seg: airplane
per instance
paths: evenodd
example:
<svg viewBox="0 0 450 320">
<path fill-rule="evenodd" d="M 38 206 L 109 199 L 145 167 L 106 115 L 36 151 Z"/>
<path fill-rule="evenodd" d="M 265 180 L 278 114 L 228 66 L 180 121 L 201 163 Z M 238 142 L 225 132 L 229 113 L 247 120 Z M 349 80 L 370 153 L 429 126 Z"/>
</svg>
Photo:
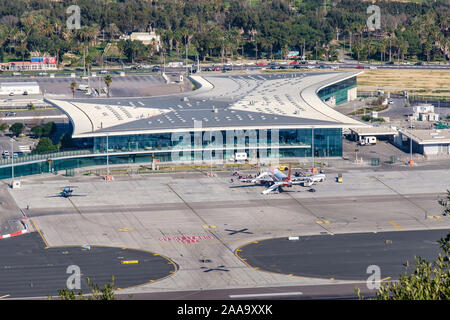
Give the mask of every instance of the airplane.
<svg viewBox="0 0 450 320">
<path fill-rule="evenodd" d="M 74 189 L 72 188 L 77 188 L 77 186 L 64 186 L 66 187 L 62 187 L 62 191 L 55 196 L 51 196 L 54 197 L 61 197 L 68 198 L 74 196 L 87 196 L 85 195 L 81 195 L 73 194 Z"/>
<path fill-rule="evenodd" d="M 268 171 L 263 172 L 254 178 L 249 178 L 239 179 L 241 182 L 248 183 L 250 182 L 259 185 L 263 185 L 267 188 L 261 192 L 265 195 L 274 191 L 283 192 L 282 187 L 291 187 L 294 185 L 301 185 L 307 187 L 309 187 L 315 183 L 324 181 L 327 177 L 323 174 L 320 174 L 308 176 L 291 177 L 291 166 L 289 166 L 288 175 L 287 175 L 282 172 L 276 167 L 272 168 Z"/>
</svg>

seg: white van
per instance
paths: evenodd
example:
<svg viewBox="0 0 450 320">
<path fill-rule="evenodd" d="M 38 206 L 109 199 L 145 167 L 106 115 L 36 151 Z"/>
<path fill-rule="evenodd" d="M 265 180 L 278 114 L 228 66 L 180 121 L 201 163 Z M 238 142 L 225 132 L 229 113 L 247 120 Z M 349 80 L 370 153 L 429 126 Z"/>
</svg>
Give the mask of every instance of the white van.
<svg viewBox="0 0 450 320">
<path fill-rule="evenodd" d="M 245 152 L 236 152 L 234 156 L 231 156 L 231 161 L 243 161 L 247 160 L 247 153 Z"/>
<path fill-rule="evenodd" d="M 375 136 L 367 136 L 365 137 L 361 137 L 359 141 L 359 144 L 362 145 L 371 145 L 376 144 L 377 140 Z"/>
<path fill-rule="evenodd" d="M 89 90 L 89 86 L 84 84 L 80 84 L 78 87 L 78 90 L 84 91 L 88 91 Z"/>
</svg>

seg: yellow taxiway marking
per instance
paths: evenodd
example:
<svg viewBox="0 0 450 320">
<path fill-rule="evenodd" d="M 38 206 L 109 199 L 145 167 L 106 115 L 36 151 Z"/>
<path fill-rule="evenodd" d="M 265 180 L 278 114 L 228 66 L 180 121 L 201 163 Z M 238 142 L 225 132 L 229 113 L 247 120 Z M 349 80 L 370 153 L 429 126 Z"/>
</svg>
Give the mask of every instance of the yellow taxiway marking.
<svg viewBox="0 0 450 320">
<path fill-rule="evenodd" d="M 46 240 L 42 234 L 40 230 L 36 225 L 32 219 L 30 217 L 29 221 L 30 220 L 34 228 L 39 234 L 43 241 L 46 247 L 44 248 L 47 249 L 49 248 L 49 246 Z"/>
<path fill-rule="evenodd" d="M 214 229 L 217 227 L 214 225 L 203 225 L 203 228 L 206 229 Z"/>
<path fill-rule="evenodd" d="M 132 228 L 125 227 L 117 229 L 121 232 L 133 231 L 132 230 L 134 229 Z"/>
<path fill-rule="evenodd" d="M 395 227 L 398 231 L 403 231 L 403 229 L 393 221 L 391 220 L 388 222 Z"/>
<path fill-rule="evenodd" d="M 328 220 L 319 220 L 315 222 L 318 224 L 324 224 L 328 226 L 330 223 L 330 221 Z"/>
<path fill-rule="evenodd" d="M 137 264 L 138 262 L 138 260 L 129 260 L 125 261 L 121 261 L 122 264 Z"/>
<path fill-rule="evenodd" d="M 441 216 L 432 216 L 428 215 L 427 218 L 429 219 L 433 219 L 440 220 L 441 218 Z"/>
<path fill-rule="evenodd" d="M 380 280 L 381 281 L 385 281 L 390 279 L 392 277 L 387 277 Z"/>
</svg>

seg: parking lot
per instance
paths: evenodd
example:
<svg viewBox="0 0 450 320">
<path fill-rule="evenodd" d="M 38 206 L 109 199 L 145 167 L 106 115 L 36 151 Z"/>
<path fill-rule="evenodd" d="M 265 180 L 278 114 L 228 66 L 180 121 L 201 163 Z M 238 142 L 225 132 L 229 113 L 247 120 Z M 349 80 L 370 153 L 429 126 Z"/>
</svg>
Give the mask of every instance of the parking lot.
<svg viewBox="0 0 450 320">
<path fill-rule="evenodd" d="M 139 97 L 157 95 L 163 95 L 173 93 L 177 93 L 191 89 L 191 85 L 189 81 L 185 81 L 180 84 L 174 81 L 179 78 L 176 76 L 169 76 L 173 82 L 167 85 L 165 81 L 160 75 L 150 75 L 146 74 L 142 75 L 112 76 L 112 82 L 110 86 L 110 97 L 127 97 L 134 96 Z M 38 82 L 41 92 L 45 97 L 57 99 L 58 98 L 70 99 L 73 95 L 70 87 L 71 83 L 75 81 L 78 85 L 86 85 L 94 90 L 106 96 L 104 89 L 106 86 L 104 82 L 104 76 L 91 77 L 88 79 L 64 77 L 52 78 L 47 77 L 25 78 L 7 78 L 0 80 L 3 82 Z M 90 97 L 84 91 L 76 90 L 75 94 L 75 98 L 83 98 Z M 17 96 L 11 97 L 3 95 L 0 99 L 15 98 L 32 98 L 37 95 Z"/>
</svg>

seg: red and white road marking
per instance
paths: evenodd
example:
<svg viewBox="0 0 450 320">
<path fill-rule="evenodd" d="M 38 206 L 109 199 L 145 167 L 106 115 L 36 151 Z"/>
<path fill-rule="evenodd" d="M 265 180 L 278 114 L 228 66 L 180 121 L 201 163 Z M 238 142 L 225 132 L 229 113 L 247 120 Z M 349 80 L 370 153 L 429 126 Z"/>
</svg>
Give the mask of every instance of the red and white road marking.
<svg viewBox="0 0 450 320">
<path fill-rule="evenodd" d="M 23 230 L 16 232 L 8 234 L 2 235 L 0 235 L 0 239 L 8 238 L 16 236 L 21 235 L 28 232 L 27 226 L 23 220 L 27 220 L 26 219 L 25 217 L 21 222 L 24 228 Z"/>
<path fill-rule="evenodd" d="M 23 230 L 22 230 L 18 232 L 2 235 L 0 235 L 0 239 L 13 237 L 16 236 L 23 234 L 27 232 L 27 229 Z"/>
<path fill-rule="evenodd" d="M 214 237 L 210 235 L 206 235 L 202 236 L 185 236 L 167 237 L 163 237 L 159 238 L 159 241 L 175 241 L 181 243 L 197 243 L 201 240 L 209 240 L 214 239 Z"/>
</svg>

